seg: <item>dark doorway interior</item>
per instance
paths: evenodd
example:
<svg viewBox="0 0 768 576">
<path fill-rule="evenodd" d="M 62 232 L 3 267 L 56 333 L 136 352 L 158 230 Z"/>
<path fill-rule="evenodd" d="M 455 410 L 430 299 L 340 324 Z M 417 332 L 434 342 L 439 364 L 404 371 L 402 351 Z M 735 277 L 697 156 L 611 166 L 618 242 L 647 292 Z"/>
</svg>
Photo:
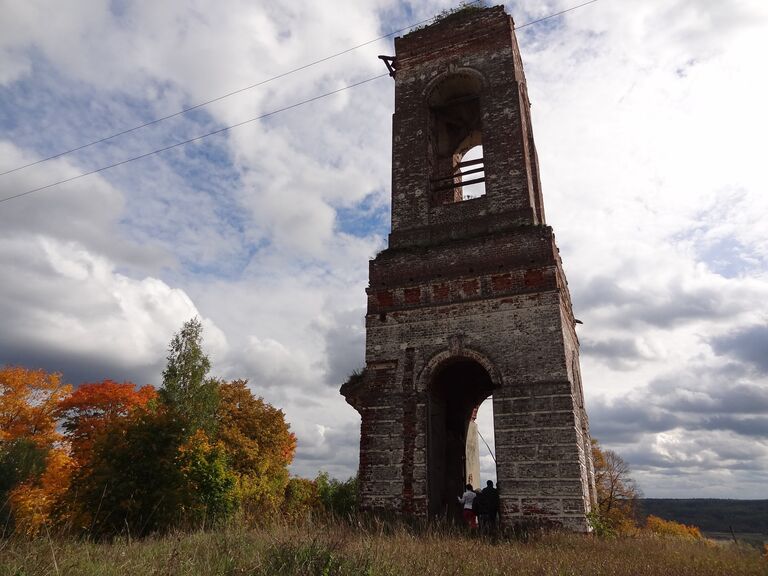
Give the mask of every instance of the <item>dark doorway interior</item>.
<svg viewBox="0 0 768 576">
<path fill-rule="evenodd" d="M 461 513 L 456 500 L 464 490 L 466 437 L 470 418 L 474 409 L 493 393 L 493 384 L 486 370 L 475 361 L 463 359 L 447 361 L 437 369 L 429 389 L 429 428 L 427 469 L 428 477 L 429 513 L 431 517 L 457 518 Z"/>
</svg>

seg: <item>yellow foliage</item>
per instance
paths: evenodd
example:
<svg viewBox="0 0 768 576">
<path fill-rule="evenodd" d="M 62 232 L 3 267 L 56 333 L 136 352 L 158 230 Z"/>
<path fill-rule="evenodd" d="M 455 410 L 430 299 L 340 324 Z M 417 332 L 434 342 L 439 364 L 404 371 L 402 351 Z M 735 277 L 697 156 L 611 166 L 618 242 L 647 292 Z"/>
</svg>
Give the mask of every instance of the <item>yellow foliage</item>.
<svg viewBox="0 0 768 576">
<path fill-rule="evenodd" d="M 179 453 L 182 458 L 186 456 L 193 455 L 198 453 L 207 454 L 211 452 L 212 446 L 207 434 L 201 429 L 197 429 L 179 448 Z"/>
<path fill-rule="evenodd" d="M 237 505 L 236 476 L 228 467 L 222 442 L 211 441 L 203 430 L 199 429 L 179 448 L 177 463 L 187 483 L 185 497 L 188 515 L 187 520 L 192 522 L 222 519 L 228 516 Z"/>
<path fill-rule="evenodd" d="M 656 516 L 650 515 L 646 520 L 646 530 L 659 535 L 678 537 L 697 540 L 702 538 L 699 528 L 695 526 L 690 526 L 673 521 L 665 520 Z"/>
<path fill-rule="evenodd" d="M 623 536 L 637 536 L 640 531 L 634 519 L 630 517 L 623 517 L 617 518 L 613 521 L 613 527 L 617 534 Z"/>
<path fill-rule="evenodd" d="M 304 478 L 294 477 L 289 479 L 285 489 L 284 499 L 281 510 L 281 516 L 291 521 L 304 520 L 310 518 L 314 513 L 322 512 L 322 504 L 316 481 Z"/>
<path fill-rule="evenodd" d="M 69 488 L 75 461 L 62 449 L 53 448 L 47 455 L 45 469 L 38 479 L 21 484 L 10 492 L 9 499 L 15 522 L 16 530 L 29 536 L 36 536 L 45 528 L 63 520 L 62 500 Z"/>
<path fill-rule="evenodd" d="M 272 519 L 277 515 L 284 501 L 284 493 L 288 480 L 288 474 L 287 470 L 272 476 L 264 475 L 237 475 L 237 492 L 245 518 L 250 522 L 256 524 L 261 524 Z"/>
<path fill-rule="evenodd" d="M 243 379 L 230 382 L 220 382 L 218 390 L 220 400 L 217 414 L 218 432 L 219 439 L 223 442 L 235 471 L 243 475 L 270 475 L 285 469 L 292 461 L 296 446 L 296 439 L 285 420 L 283 412 L 267 403 L 261 398 L 254 397 Z M 288 480 L 286 475 L 282 488 Z"/>
<path fill-rule="evenodd" d="M 245 517 L 255 523 L 261 523 L 278 514 L 288 482 L 288 466 L 292 460 L 296 446 L 296 439 L 284 417 L 283 412 L 267 403 L 261 398 L 254 397 L 243 379 L 230 382 L 221 382 L 218 389 L 220 400 L 217 416 L 218 436 L 229 458 L 229 462 L 237 477 L 237 492 Z"/>
<path fill-rule="evenodd" d="M 601 448 L 596 440 L 592 438 L 592 452 L 597 500 L 595 504 L 596 511 L 604 523 L 612 530 L 619 534 L 630 535 L 635 533 L 636 525 L 635 521 L 637 502 L 639 495 L 639 490 L 630 475 L 630 469 L 628 463 L 615 452 Z"/>
</svg>

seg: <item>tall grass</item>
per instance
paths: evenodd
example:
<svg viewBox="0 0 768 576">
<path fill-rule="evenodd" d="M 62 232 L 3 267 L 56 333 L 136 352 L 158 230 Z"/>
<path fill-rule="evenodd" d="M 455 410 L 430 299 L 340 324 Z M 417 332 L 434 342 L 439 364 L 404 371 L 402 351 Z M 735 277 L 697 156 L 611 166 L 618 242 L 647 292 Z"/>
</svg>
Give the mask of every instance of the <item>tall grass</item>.
<svg viewBox="0 0 768 576">
<path fill-rule="evenodd" d="M 30 540 L 15 539 L 0 541 L 0 576 L 75 575 L 91 576 L 196 575 L 416 575 L 420 576 L 455 575 L 634 575 L 768 575 L 768 562 L 753 548 L 735 546 L 716 546 L 706 542 L 649 536 L 605 540 L 579 534 L 553 533 L 537 536 L 526 541 L 492 541 L 456 530 L 418 529 L 381 523 L 353 524 L 337 521 L 250 528 L 236 522 L 217 530 L 173 534 L 137 540 L 121 539 L 106 543 L 49 537 Z"/>
</svg>

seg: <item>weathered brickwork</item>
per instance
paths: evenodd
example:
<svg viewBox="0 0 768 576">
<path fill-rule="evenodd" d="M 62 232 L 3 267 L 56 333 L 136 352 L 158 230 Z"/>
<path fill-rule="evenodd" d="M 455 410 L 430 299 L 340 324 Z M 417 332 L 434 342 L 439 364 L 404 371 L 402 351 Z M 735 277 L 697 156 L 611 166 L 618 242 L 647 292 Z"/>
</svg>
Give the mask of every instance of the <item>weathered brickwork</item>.
<svg viewBox="0 0 768 576">
<path fill-rule="evenodd" d="M 463 481 L 465 440 L 472 409 L 492 393 L 498 478 L 504 523 L 528 516 L 543 516 L 575 530 L 585 530 L 594 490 L 588 423 L 583 401 L 575 325 L 567 284 L 552 230 L 545 223 L 525 79 L 512 21 L 501 7 L 462 11 L 396 40 L 395 108 L 393 127 L 392 229 L 388 248 L 370 262 L 366 330 L 366 369 L 362 378 L 344 385 L 341 391 L 362 417 L 359 480 L 363 508 L 419 516 L 450 514 Z M 461 161 L 469 146 L 482 145 L 486 195 L 461 202 L 459 170 L 467 170 Z M 448 190 L 436 185 L 448 170 Z"/>
</svg>

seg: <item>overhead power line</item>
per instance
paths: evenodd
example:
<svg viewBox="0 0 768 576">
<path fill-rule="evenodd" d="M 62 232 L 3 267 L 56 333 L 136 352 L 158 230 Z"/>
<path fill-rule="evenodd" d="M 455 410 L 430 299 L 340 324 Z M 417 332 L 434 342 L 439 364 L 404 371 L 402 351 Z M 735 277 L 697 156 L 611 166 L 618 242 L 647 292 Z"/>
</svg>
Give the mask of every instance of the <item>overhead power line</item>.
<svg viewBox="0 0 768 576">
<path fill-rule="evenodd" d="M 0 199 L 0 203 L 5 202 L 56 186 L 98 173 L 175 148 L 197 141 L 270 116 L 293 109 L 306 104 L 385 77 L 389 77 L 389 73 L 384 73 L 305 100 L 272 111 L 247 120 L 243 121 L 182 141 L 136 156 L 90 171 L 43 186 Z"/>
<path fill-rule="evenodd" d="M 411 24 L 378 37 L 276 75 L 247 86 L 182 109 L 172 113 L 97 139 L 75 147 L 29 163 L 1 172 L 0 176 L 5 175 L 67 155 L 159 123 L 171 119 L 230 97 L 264 85 L 356 50 L 410 29 L 433 21 L 434 17 Z M 515 27 L 516 30 L 547 20 L 598 1 L 599 0 L 591 0 L 586 2 L 544 17 Z M 471 6 L 482 2 L 484 0 L 474 0 L 462 6 Z"/>
<path fill-rule="evenodd" d="M 247 86 L 182 109 L 178 111 L 152 120 L 144 123 L 92 141 L 81 145 L 0 173 L 1 176 L 8 174 L 54 159 L 88 148 L 95 145 L 164 121 L 187 113 L 224 99 L 261 86 L 338 57 L 392 36 L 399 33 L 432 21 L 434 17 L 407 26 L 370 40 L 287 71 L 268 78 Z M 476 4 L 484 0 L 474 0 L 465 5 L 467 6 Z"/>
<path fill-rule="evenodd" d="M 175 148 L 209 137 L 303 105 L 390 75 L 384 73 L 302 101 L 289 105 L 241 122 L 231 125 L 130 158 L 36 188 L 28 190 L 0 199 L 0 203 L 5 202 L 66 183 L 160 153 Z M 172 114 L 100 139 L 73 149 L 0 173 L 0 176 L 7 174 L 80 150 L 116 137 L 185 113 L 222 99 L 277 79 L 346 53 L 424 23 L 431 22 L 435 18 L 430 18 L 359 45 L 276 76 L 253 85 L 207 101 Z M 555 17 L 598 1 L 590 0 L 589 1 L 516 27 L 518 29 Z M 484 0 L 474 0 L 464 6 L 471 6 Z"/>
</svg>

